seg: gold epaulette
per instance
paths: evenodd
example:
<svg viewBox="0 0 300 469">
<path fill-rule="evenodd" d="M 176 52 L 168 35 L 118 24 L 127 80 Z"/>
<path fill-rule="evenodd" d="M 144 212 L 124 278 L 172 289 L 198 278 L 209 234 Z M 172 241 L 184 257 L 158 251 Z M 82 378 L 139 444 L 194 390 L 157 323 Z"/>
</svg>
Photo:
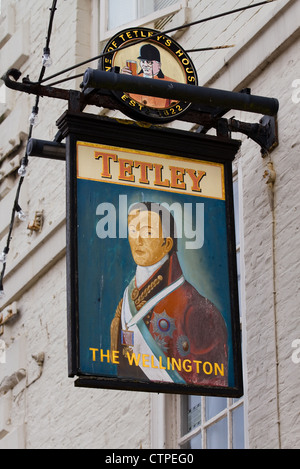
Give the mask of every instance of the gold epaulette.
<svg viewBox="0 0 300 469">
<path fill-rule="evenodd" d="M 138 312 L 145 304 L 146 304 L 148 295 L 154 290 L 154 288 L 158 286 L 159 284 L 163 279 L 162 275 L 158 275 L 158 277 L 153 280 L 144 290 L 140 292 L 138 288 L 134 288 L 132 292 L 131 297 L 135 304 L 135 306 Z"/>
<path fill-rule="evenodd" d="M 118 349 L 118 341 L 120 330 L 120 322 L 122 307 L 123 299 L 121 299 L 117 307 L 114 319 L 112 321 L 110 330 L 111 340 L 111 351 L 117 351 Z"/>
</svg>

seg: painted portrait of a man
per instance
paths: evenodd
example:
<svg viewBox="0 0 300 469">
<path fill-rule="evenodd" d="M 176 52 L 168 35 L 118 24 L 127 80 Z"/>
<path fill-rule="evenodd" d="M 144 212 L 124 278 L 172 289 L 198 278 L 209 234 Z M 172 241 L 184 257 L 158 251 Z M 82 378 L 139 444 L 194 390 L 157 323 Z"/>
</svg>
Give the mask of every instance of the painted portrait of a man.
<svg viewBox="0 0 300 469">
<path fill-rule="evenodd" d="M 128 212 L 128 240 L 132 256 L 136 266 L 135 274 L 126 288 L 117 308 L 111 324 L 111 350 L 119 352 L 118 376 L 160 382 L 171 382 L 181 384 L 186 384 L 226 386 L 228 382 L 228 360 L 227 327 L 221 314 L 213 303 L 198 292 L 184 277 L 177 253 L 177 242 L 175 221 L 171 213 L 158 203 L 142 202 L 131 206 Z"/>
</svg>

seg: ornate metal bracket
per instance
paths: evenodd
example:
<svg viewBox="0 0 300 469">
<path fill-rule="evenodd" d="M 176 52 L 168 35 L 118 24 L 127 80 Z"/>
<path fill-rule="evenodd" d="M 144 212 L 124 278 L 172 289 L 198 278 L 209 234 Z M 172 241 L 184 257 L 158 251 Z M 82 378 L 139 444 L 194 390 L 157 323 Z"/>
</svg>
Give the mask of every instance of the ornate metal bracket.
<svg viewBox="0 0 300 469">
<path fill-rule="evenodd" d="M 233 118 L 226 119 L 222 118 L 218 120 L 216 129 L 219 136 L 229 137 L 231 132 L 238 132 L 243 134 L 258 144 L 261 148 L 262 157 L 264 157 L 277 147 L 279 142 L 278 137 L 277 119 L 276 116 L 263 116 L 258 123 L 250 123 L 242 122 Z"/>
</svg>

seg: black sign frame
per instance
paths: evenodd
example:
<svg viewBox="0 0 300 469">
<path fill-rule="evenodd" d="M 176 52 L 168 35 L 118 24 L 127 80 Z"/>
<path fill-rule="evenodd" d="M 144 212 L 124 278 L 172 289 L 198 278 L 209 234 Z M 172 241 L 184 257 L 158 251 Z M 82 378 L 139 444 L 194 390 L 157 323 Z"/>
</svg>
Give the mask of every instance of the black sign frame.
<svg viewBox="0 0 300 469">
<path fill-rule="evenodd" d="M 165 128 L 147 127 L 132 122 L 117 120 L 86 114 L 79 114 L 68 111 L 62 115 L 57 124 L 62 134 L 66 139 L 67 203 L 67 307 L 68 329 L 68 377 L 76 377 L 75 386 L 80 387 L 113 389 L 138 391 L 234 397 L 241 397 L 243 391 L 240 326 L 235 239 L 233 200 L 232 167 L 232 162 L 240 146 L 240 141 Z M 223 165 L 224 170 L 226 226 L 227 244 L 228 273 L 230 306 L 230 326 L 232 353 L 232 366 L 233 382 L 224 386 L 183 384 L 148 381 L 137 379 L 112 377 L 84 371 L 81 368 L 79 301 L 78 242 L 78 229 L 77 208 L 79 201 L 77 191 L 77 167 L 76 156 L 78 142 L 85 142 L 89 144 L 98 144 L 149 152 L 158 153 L 176 157 L 189 158 Z"/>
</svg>

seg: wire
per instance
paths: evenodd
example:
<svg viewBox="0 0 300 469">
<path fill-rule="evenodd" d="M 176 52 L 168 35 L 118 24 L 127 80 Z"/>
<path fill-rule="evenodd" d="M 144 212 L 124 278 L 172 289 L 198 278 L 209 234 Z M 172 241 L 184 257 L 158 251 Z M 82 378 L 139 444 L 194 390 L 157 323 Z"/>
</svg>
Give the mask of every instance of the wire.
<svg viewBox="0 0 300 469">
<path fill-rule="evenodd" d="M 52 83 L 46 86 L 52 87 L 57 85 L 74 79 L 79 78 L 84 76 L 84 73 L 82 73 L 69 77 L 64 78 Z"/>
<path fill-rule="evenodd" d="M 9 252 L 13 229 L 16 212 L 21 213 L 21 208 L 19 204 L 19 200 L 21 188 L 24 180 L 24 175 L 22 175 L 19 180 L 18 184 L 15 198 L 11 214 L 11 218 L 6 244 L 3 250 L 2 257 L 3 255 L 3 266 L 0 275 L 0 295 L 4 295 L 3 285 L 3 281 L 6 268 L 6 256 Z M 50 8 L 50 17 L 47 36 L 46 41 L 46 46 L 45 48 L 49 49 L 49 47 L 52 31 L 54 16 L 56 9 L 57 0 L 53 0 L 52 8 Z M 27 147 L 26 145 L 25 155 L 21 161 L 21 167 L 23 166 L 25 169 L 28 164 L 28 158 Z M 39 77 L 39 83 L 42 81 L 46 70 L 43 64 Z M 30 123 L 28 135 L 28 141 L 32 137 L 33 125 L 34 124 Z M 38 107 L 40 96 L 36 96 L 34 109 L 38 112 Z"/>
<path fill-rule="evenodd" d="M 153 38 L 160 34 L 167 34 L 209 21 L 221 18 L 226 16 L 231 15 L 250 9 L 259 7 L 277 0 L 266 0 L 261 2 L 242 7 L 222 13 L 205 18 L 189 23 L 183 25 L 179 27 L 175 27 L 168 30 L 163 31 L 159 31 L 151 36 Z M 50 76 L 43 79 L 39 82 L 29 82 L 32 84 L 40 84 L 50 80 L 75 69 L 82 66 L 111 54 L 111 50 L 100 54 L 94 57 L 67 68 Z M 114 50 L 115 53 L 122 49 L 123 50 L 134 45 L 144 42 L 144 39 L 139 39 L 130 43 L 122 45 L 122 46 Z"/>
<path fill-rule="evenodd" d="M 208 51 L 215 50 L 225 49 L 235 47 L 235 45 L 225 45 L 221 46 L 217 46 L 201 48 L 186 50 L 185 52 L 189 53 L 198 52 Z M 84 76 L 84 73 L 82 73 L 56 81 L 49 84 L 48 85 L 49 87 L 53 87 L 57 85 L 74 79 L 79 78 Z"/>
<path fill-rule="evenodd" d="M 184 51 L 188 53 L 199 52 L 215 50 L 224 49 L 235 47 L 235 45 L 224 45 L 222 46 L 216 46 L 201 48 L 186 50 Z"/>
<path fill-rule="evenodd" d="M 216 46 L 201 48 L 186 50 L 185 52 L 189 53 L 198 52 L 208 51 L 215 50 L 225 49 L 235 47 L 235 45 L 225 45 L 221 46 Z M 55 82 L 53 82 L 48 85 L 50 87 L 52 87 L 65 82 L 68 81 L 78 78 L 83 77 L 85 73 L 81 73 L 79 74 L 59 80 Z"/>
</svg>

